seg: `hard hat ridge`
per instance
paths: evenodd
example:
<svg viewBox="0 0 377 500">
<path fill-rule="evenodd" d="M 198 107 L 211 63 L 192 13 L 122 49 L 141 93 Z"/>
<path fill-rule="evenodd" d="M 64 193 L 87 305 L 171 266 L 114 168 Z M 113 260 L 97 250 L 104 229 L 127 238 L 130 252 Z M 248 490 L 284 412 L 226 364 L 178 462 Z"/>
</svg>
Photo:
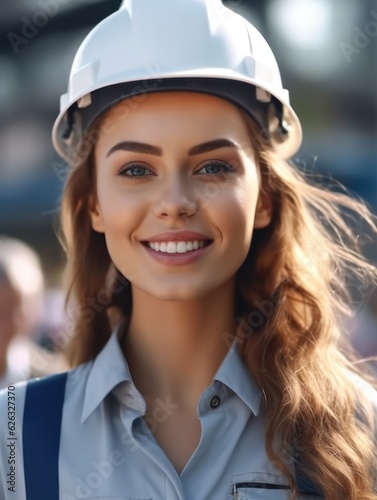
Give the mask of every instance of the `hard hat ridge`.
<svg viewBox="0 0 377 500">
<path fill-rule="evenodd" d="M 275 57 L 263 36 L 244 18 L 222 5 L 221 0 L 129 0 L 125 0 L 117 11 L 99 23 L 87 36 L 79 48 L 72 66 L 67 93 L 61 99 L 61 111 L 53 128 L 53 142 L 59 154 L 67 159 L 78 146 L 82 135 L 95 118 L 121 100 L 139 93 L 173 90 L 189 90 L 210 93 L 229 100 L 246 110 L 261 127 L 270 131 L 273 144 L 277 152 L 285 159 L 296 152 L 301 142 L 301 125 L 289 102 L 289 92 L 283 88 L 279 70 Z"/>
</svg>

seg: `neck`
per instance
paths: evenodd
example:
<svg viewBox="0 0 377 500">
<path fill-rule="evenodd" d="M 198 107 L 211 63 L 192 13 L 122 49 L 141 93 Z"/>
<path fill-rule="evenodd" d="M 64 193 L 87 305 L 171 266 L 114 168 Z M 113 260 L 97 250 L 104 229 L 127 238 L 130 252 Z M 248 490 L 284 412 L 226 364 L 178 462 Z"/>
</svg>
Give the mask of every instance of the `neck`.
<svg viewBox="0 0 377 500">
<path fill-rule="evenodd" d="M 237 331 L 233 282 L 230 283 L 208 296 L 193 300 L 167 301 L 159 300 L 138 289 L 133 290 L 133 303 L 132 314 L 124 344 L 124 351 L 134 383 L 143 396 L 149 398 L 168 398 L 182 405 L 195 405 L 200 395 L 211 383 L 212 379 L 228 351 L 232 339 Z"/>
</svg>

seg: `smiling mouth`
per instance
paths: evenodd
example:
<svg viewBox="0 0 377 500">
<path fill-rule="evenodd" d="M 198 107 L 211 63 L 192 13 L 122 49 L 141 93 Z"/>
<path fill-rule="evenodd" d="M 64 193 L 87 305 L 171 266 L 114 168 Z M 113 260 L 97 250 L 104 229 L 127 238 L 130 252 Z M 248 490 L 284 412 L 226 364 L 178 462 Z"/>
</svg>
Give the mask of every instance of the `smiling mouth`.
<svg viewBox="0 0 377 500">
<path fill-rule="evenodd" d="M 141 243 L 150 250 L 160 254 L 170 255 L 175 256 L 180 255 L 184 255 L 189 253 L 193 253 L 199 250 L 208 246 L 213 243 L 213 240 L 199 240 L 199 247 L 195 248 L 190 248 L 192 247 L 181 249 L 181 251 L 173 251 L 167 246 L 166 242 L 159 242 L 159 246 L 161 243 L 165 243 L 165 247 L 164 245 L 162 250 L 160 247 L 159 249 L 153 248 L 148 244 L 150 242 L 142 241 Z M 175 242 L 178 246 L 179 241 Z M 174 249 L 177 250 L 177 247 Z"/>
</svg>

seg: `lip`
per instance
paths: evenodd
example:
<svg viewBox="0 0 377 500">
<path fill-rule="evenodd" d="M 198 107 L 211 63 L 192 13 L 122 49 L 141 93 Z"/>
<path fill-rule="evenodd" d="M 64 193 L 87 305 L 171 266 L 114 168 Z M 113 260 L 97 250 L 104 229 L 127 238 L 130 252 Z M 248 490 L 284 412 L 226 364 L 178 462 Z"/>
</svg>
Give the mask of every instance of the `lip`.
<svg viewBox="0 0 377 500">
<path fill-rule="evenodd" d="M 180 241 L 196 241 L 194 240 L 203 241 L 211 241 L 213 239 L 201 233 L 189 231 L 181 231 L 179 232 L 167 232 L 156 235 L 142 241 L 143 242 L 157 242 Z"/>
<path fill-rule="evenodd" d="M 145 248 L 149 255 L 157 261 L 161 263 L 166 265 L 179 266 L 190 264 L 196 261 L 202 257 L 208 250 L 212 245 L 213 241 L 210 241 L 209 244 L 197 250 L 193 250 L 183 254 L 177 253 L 170 254 L 156 251 L 149 247 L 146 242 L 141 245 Z M 150 240 L 153 241 L 159 241 L 157 240 Z M 209 241 L 208 237 L 206 240 Z"/>
</svg>

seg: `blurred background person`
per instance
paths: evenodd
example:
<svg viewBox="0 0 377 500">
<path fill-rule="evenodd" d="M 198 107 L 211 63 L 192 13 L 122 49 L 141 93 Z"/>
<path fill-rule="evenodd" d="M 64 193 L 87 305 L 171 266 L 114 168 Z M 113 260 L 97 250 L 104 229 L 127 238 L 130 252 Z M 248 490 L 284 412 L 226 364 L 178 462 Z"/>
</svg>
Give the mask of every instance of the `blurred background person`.
<svg viewBox="0 0 377 500">
<path fill-rule="evenodd" d="M 38 343 L 43 339 L 44 331 L 42 319 L 44 304 L 44 279 L 39 258 L 35 252 L 26 244 L 16 239 L 4 237 L 0 239 L 0 389 L 21 380 L 46 374 L 63 369 L 64 365 L 61 357 L 41 347 Z"/>
</svg>

